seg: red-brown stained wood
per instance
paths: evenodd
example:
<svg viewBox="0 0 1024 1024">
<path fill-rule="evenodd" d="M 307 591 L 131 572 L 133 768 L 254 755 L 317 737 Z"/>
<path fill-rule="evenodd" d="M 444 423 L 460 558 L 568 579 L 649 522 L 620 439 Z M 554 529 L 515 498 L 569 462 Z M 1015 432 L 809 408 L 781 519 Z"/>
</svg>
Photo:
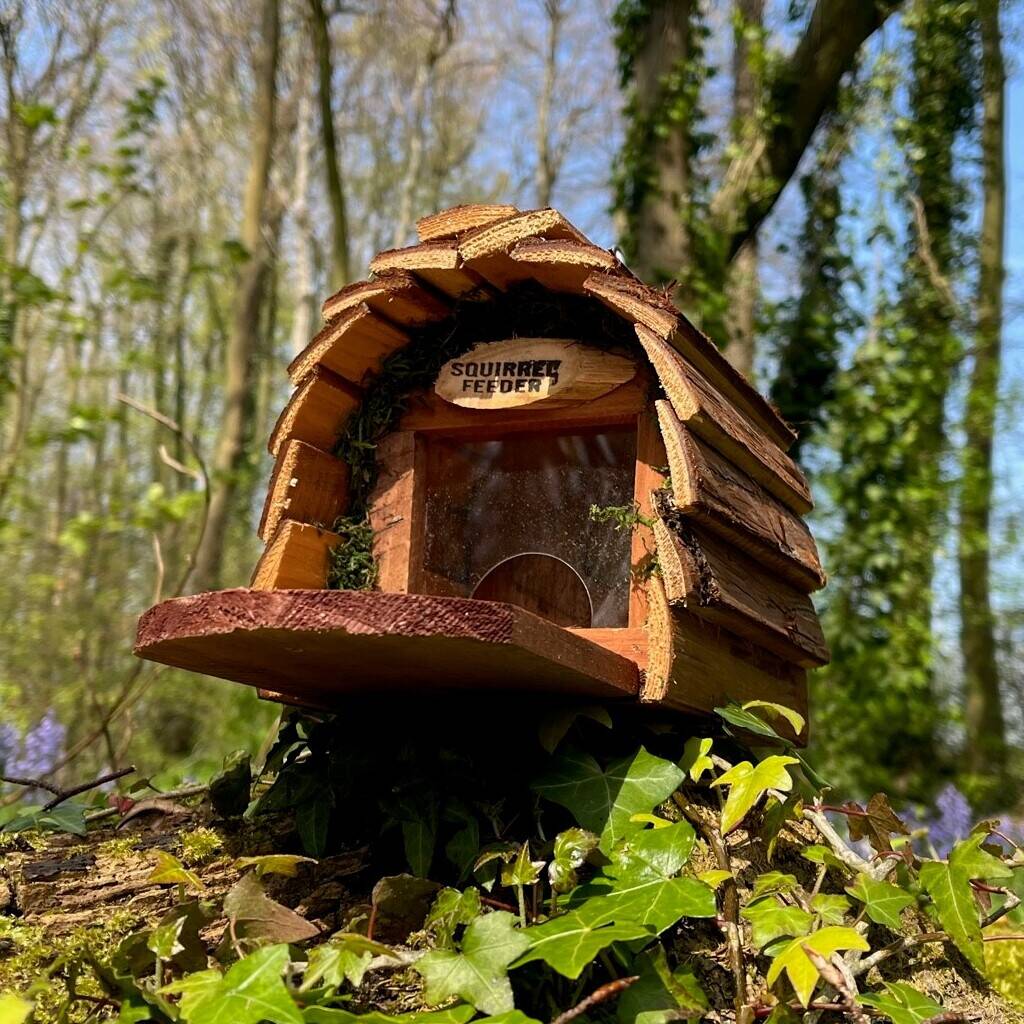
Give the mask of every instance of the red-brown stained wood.
<svg viewBox="0 0 1024 1024">
<path fill-rule="evenodd" d="M 462 267 L 458 249 L 454 241 L 441 241 L 424 243 L 406 248 L 387 250 L 378 254 L 370 263 L 370 271 L 375 274 L 387 274 L 397 270 L 409 271 L 432 287 L 454 299 L 473 296 L 478 293 L 482 299 L 494 292 L 479 275 Z"/>
<path fill-rule="evenodd" d="M 650 287 L 625 273 L 614 275 L 596 273 L 587 278 L 583 288 L 621 316 L 647 328 L 676 350 L 734 404 L 743 411 L 753 424 L 785 451 L 796 440 L 796 434 L 775 409 L 725 358 L 715 344 L 705 335 L 699 331 L 673 306 L 670 298 L 662 291 Z"/>
<path fill-rule="evenodd" d="M 344 542 L 340 535 L 308 524 L 285 519 L 279 526 L 256 566 L 250 587 L 259 590 L 282 589 L 321 589 L 327 586 L 330 550 Z"/>
<path fill-rule="evenodd" d="M 360 385 L 367 373 L 378 373 L 384 359 L 393 352 L 405 346 L 410 339 L 408 334 L 376 314 L 365 303 L 359 303 L 340 316 L 327 323 L 300 354 L 293 361 L 287 369 L 291 380 L 298 385 L 318 364 L 350 381 Z"/>
<path fill-rule="evenodd" d="M 283 445 L 276 460 L 258 532 L 263 540 L 268 541 L 274 534 L 280 521 L 285 518 L 329 528 L 346 507 L 348 494 L 348 468 L 345 463 L 329 454 L 297 440 L 292 440 Z"/>
<path fill-rule="evenodd" d="M 813 506 L 806 480 L 795 462 L 780 448 L 759 430 L 707 380 L 686 363 L 655 333 L 642 325 L 637 325 L 636 332 L 680 421 L 768 490 L 797 514 L 807 513 Z"/>
<path fill-rule="evenodd" d="M 584 282 L 595 271 L 616 271 L 619 265 L 613 253 L 591 244 L 585 244 L 569 239 L 545 239 L 531 238 L 515 245 L 508 254 L 515 263 L 522 265 L 522 273 L 550 290 L 582 295 Z"/>
<path fill-rule="evenodd" d="M 358 407 L 362 398 L 362 392 L 349 382 L 318 364 L 299 384 L 278 419 L 271 435 L 268 446 L 270 453 L 276 457 L 282 445 L 288 440 L 294 438 L 326 451 L 332 450 L 347 419 Z"/>
<path fill-rule="evenodd" d="M 671 476 L 673 511 L 716 533 L 764 565 L 783 575 L 786 580 L 804 592 L 820 589 L 826 582 L 813 537 L 803 520 L 757 483 L 681 424 L 668 401 L 658 400 L 656 406 Z"/>
<path fill-rule="evenodd" d="M 420 581 L 416 575 L 422 562 L 424 489 L 416 487 L 417 477 L 423 474 L 421 449 L 413 432 L 399 431 L 386 436 L 377 445 L 377 481 L 368 501 L 368 519 L 373 532 L 373 553 L 378 566 L 377 586 L 381 591 L 403 593 L 419 588 Z"/>
<path fill-rule="evenodd" d="M 828 663 L 829 653 L 813 604 L 807 595 L 770 575 L 744 555 L 713 536 L 688 530 L 680 534 L 660 520 L 656 520 L 654 529 L 666 595 L 671 605 L 681 605 L 701 619 L 729 630 L 806 669 Z"/>
<path fill-rule="evenodd" d="M 482 227 L 495 221 L 506 219 L 519 213 L 515 206 L 507 204 L 463 204 L 420 218 L 417 222 L 417 234 L 421 242 L 454 237 L 470 230 Z"/>
<path fill-rule="evenodd" d="M 346 286 L 323 302 L 322 311 L 325 320 L 329 320 L 346 312 L 362 302 L 378 314 L 403 327 L 418 326 L 442 319 L 450 314 L 450 307 L 437 296 L 421 286 L 411 274 L 403 271 L 396 271 L 373 281 L 359 282 Z"/>
<path fill-rule="evenodd" d="M 134 653 L 146 659 L 325 704 L 353 694 L 400 692 L 415 694 L 481 689 L 544 692 L 608 699 L 635 696 L 640 676 L 635 663 L 514 606 L 468 599 L 382 593 L 320 590 L 258 591 L 239 588 L 166 601 L 149 610 L 141 619 Z"/>
<path fill-rule="evenodd" d="M 660 580 L 655 576 L 650 583 L 650 614 L 647 626 L 649 641 L 648 666 L 640 694 L 642 702 L 660 704 L 679 711 L 708 713 L 732 700 L 739 702 L 760 699 L 780 703 L 807 718 L 807 680 L 805 671 L 775 658 L 725 630 L 702 622 L 685 610 L 671 608 Z M 790 734 L 790 738 L 805 744 L 807 734 L 797 737 Z"/>
</svg>

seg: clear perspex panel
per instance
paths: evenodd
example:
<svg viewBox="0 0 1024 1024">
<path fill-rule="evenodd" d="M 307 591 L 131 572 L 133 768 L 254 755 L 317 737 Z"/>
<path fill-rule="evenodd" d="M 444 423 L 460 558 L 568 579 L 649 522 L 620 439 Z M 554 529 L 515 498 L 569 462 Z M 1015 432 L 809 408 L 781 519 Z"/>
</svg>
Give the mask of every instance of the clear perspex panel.
<svg viewBox="0 0 1024 1024">
<path fill-rule="evenodd" d="M 470 596 L 485 577 L 486 597 L 521 603 L 514 595 L 499 594 L 494 584 L 506 575 L 521 589 L 526 576 L 536 571 L 538 588 L 548 590 L 547 600 L 567 605 L 551 614 L 531 608 L 562 624 L 621 628 L 628 624 L 631 534 L 590 518 L 590 506 L 629 506 L 633 503 L 636 450 L 636 429 L 626 427 L 567 433 L 517 433 L 482 442 L 431 437 L 426 440 L 426 478 L 424 571 L 425 587 L 432 592 Z M 590 621 L 576 621 L 582 584 L 589 595 Z M 528 554 L 554 558 L 522 558 L 503 566 L 504 561 Z"/>
</svg>

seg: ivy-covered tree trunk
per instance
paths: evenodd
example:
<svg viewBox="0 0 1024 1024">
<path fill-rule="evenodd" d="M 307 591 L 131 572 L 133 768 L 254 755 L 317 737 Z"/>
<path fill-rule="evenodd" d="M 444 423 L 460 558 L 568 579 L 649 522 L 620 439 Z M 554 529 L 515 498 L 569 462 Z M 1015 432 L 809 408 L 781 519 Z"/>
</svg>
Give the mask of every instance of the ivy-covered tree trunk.
<svg viewBox="0 0 1024 1024">
<path fill-rule="evenodd" d="M 693 83 L 692 20 L 694 4 L 691 0 L 625 0 L 615 13 L 623 90 L 626 94 L 627 131 L 617 175 L 617 206 L 626 221 L 621 244 L 631 267 L 648 283 L 677 281 L 692 257 L 692 244 L 689 226 L 693 194 L 691 121 L 699 87 Z"/>
<path fill-rule="evenodd" d="M 214 474 L 206 526 L 190 581 L 193 589 L 211 589 L 217 585 L 240 471 L 243 467 L 251 412 L 254 356 L 257 350 L 271 254 L 263 234 L 270 168 L 276 129 L 276 77 L 278 64 L 280 25 L 279 0 L 263 0 L 261 34 L 255 69 L 257 92 L 254 107 L 252 154 L 244 197 L 241 241 L 247 256 L 239 274 L 225 356 L 224 410 L 212 466 Z"/>
<path fill-rule="evenodd" d="M 763 24 L 764 0 L 735 0 L 733 12 L 734 24 L 732 70 L 733 76 L 733 151 L 740 152 L 753 141 L 758 132 L 759 94 L 764 56 Z M 728 336 L 725 354 L 729 361 L 748 378 L 753 378 L 756 349 L 756 321 L 759 292 L 759 257 L 757 236 L 753 235 L 741 246 L 732 262 L 727 283 L 728 299 L 726 321 Z"/>
<path fill-rule="evenodd" d="M 824 423 L 835 392 L 835 380 L 842 339 L 857 325 L 857 317 L 844 298 L 843 289 L 853 273 L 852 261 L 841 242 L 839 224 L 842 212 L 841 163 L 848 150 L 850 126 L 848 117 L 842 110 L 829 117 L 818 146 L 814 164 L 800 182 L 804 200 L 805 216 L 797 247 L 801 262 L 798 295 L 780 312 L 778 370 L 770 395 L 786 419 L 800 432 L 789 454 L 799 459 L 805 444 Z"/>
<path fill-rule="evenodd" d="M 946 401 L 962 351 L 951 296 L 961 269 L 964 186 L 955 173 L 954 152 L 959 138 L 972 124 L 974 91 L 971 71 L 972 23 L 970 9 L 959 3 L 915 0 L 904 17 L 912 34 L 908 116 L 897 132 L 906 160 L 906 177 L 899 190 L 906 219 L 906 256 L 894 297 L 883 288 L 874 319 L 841 389 L 836 444 L 839 465 L 834 496 L 844 524 L 826 559 L 834 579 L 831 609 L 832 666 L 821 676 L 817 691 L 822 749 L 841 784 L 852 779 L 876 788 L 895 777 L 903 794 L 924 797 L 937 778 L 936 731 L 944 713 L 934 680 L 933 587 L 935 560 L 949 511 L 949 487 L 944 475 Z"/>
<path fill-rule="evenodd" d="M 967 768 L 974 776 L 997 783 L 1005 767 L 1007 753 L 996 654 L 995 624 L 990 595 L 990 524 L 994 483 L 992 460 L 1000 371 L 1005 218 L 1004 115 L 1005 71 L 1002 50 L 998 0 L 979 0 L 977 6 L 982 45 L 982 106 L 981 149 L 983 176 L 983 210 L 978 250 L 979 270 L 973 368 L 966 403 L 959 537 L 961 644 L 964 666 L 966 745 Z"/>
</svg>

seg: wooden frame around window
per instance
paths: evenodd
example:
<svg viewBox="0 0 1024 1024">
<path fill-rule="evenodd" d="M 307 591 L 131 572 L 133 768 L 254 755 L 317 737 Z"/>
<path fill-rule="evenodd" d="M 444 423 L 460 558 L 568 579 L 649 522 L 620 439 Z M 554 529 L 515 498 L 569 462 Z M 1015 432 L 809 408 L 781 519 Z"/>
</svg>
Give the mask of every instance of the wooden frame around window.
<svg viewBox="0 0 1024 1024">
<path fill-rule="evenodd" d="M 652 403 L 650 375 L 642 368 L 634 379 L 606 395 L 587 402 L 545 403 L 525 408 L 481 411 L 456 407 L 428 391 L 412 396 L 395 432 L 384 438 L 377 448 L 378 481 L 368 506 L 379 570 L 378 585 L 382 591 L 406 593 L 443 592 L 443 580 L 425 578 L 423 566 L 423 541 L 425 529 L 424 438 L 429 435 L 482 440 L 519 431 L 567 432 L 575 428 L 636 426 L 636 467 L 634 477 L 634 498 L 642 518 L 652 518 L 652 492 L 665 485 L 667 458 Z M 635 528 L 631 542 L 631 578 L 627 627 L 618 628 L 590 628 L 569 630 L 636 662 L 643 669 L 647 662 L 647 634 L 644 628 L 648 613 L 646 585 L 655 548 L 653 531 L 642 523 Z"/>
</svg>

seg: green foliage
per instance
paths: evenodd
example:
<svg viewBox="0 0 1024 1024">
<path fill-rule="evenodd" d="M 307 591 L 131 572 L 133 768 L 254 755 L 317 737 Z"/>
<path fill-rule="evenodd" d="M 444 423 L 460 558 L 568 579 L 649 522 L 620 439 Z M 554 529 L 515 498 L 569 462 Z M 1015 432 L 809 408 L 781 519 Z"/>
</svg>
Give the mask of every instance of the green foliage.
<svg viewBox="0 0 1024 1024">
<path fill-rule="evenodd" d="M 901 856 L 865 860 L 830 828 L 818 834 L 812 816 L 786 835 L 788 872 L 768 867 L 762 819 L 750 800 L 741 816 L 717 795 L 754 778 L 774 792 L 797 782 L 796 759 L 770 752 L 760 759 L 722 736 L 701 739 L 697 749 L 710 760 L 696 779 L 679 769 L 686 738 L 621 726 L 616 733 L 583 717 L 553 754 L 520 732 L 514 738 L 515 759 L 529 762 L 541 803 L 518 805 L 508 779 L 509 754 L 497 743 L 488 744 L 508 805 L 491 804 L 473 852 L 480 885 L 447 885 L 436 892 L 431 906 L 403 926 L 405 938 L 386 945 L 359 931 L 368 920 L 357 916 L 332 935 L 267 894 L 259 875 L 282 874 L 292 882 L 304 858 L 278 852 L 245 858 L 235 866 L 248 869 L 223 898 L 205 904 L 183 898 L 158 921 L 128 935 L 108 960 L 96 959 L 87 946 L 2 1008 L 38 1024 L 56 1019 L 40 1008 L 106 998 L 123 1020 L 151 1020 L 161 1024 L 259 1024 L 469 1024 L 530 1024 L 577 1005 L 586 993 L 624 977 L 637 980 L 618 987 L 612 1012 L 620 1024 L 662 1024 L 735 1009 L 734 992 L 722 991 L 720 963 L 727 954 L 741 957 L 745 973 L 760 980 L 748 989 L 744 1013 L 797 1022 L 824 985 L 811 952 L 825 959 L 844 954 L 854 975 L 861 954 L 873 953 L 883 962 L 902 948 L 898 940 L 934 932 L 930 966 L 950 940 L 982 971 L 989 969 L 981 946 L 994 911 L 980 902 L 974 878 L 1002 899 L 1017 882 L 1019 856 L 987 843 L 991 823 L 982 826 L 941 862 L 905 846 Z M 330 802 L 350 810 L 346 841 L 358 840 L 361 813 L 354 795 L 380 781 L 380 758 L 346 790 L 338 773 L 360 759 L 351 746 L 344 764 L 332 762 L 333 736 L 292 718 L 270 756 L 272 806 L 295 816 L 280 794 L 306 799 L 299 766 L 312 762 L 321 789 L 339 787 Z M 921 1022 L 948 1009 L 890 974 L 881 988 L 869 985 L 859 999 L 898 1021 Z M 867 812 L 853 804 L 826 810 L 859 822 L 877 849 L 905 828 L 879 796 Z M 183 887 L 190 881 L 181 864 L 164 853 L 155 877 Z M 203 936 L 217 919 L 228 921 L 212 962 Z M 606 741 L 584 757 L 573 745 L 585 734 Z M 398 1006 L 415 1012 L 394 1014 L 388 978 L 402 978 Z M 659 754 L 640 745 L 627 755 L 613 750 L 644 735 Z M 437 860 L 437 878 L 457 879 L 460 869 Z M 759 718 L 764 740 L 782 743 L 765 716 Z M 714 847 L 728 867 L 705 870 Z M 478 776 L 488 774 L 486 755 L 472 754 Z M 519 898 L 520 914 L 501 909 L 511 893 Z M 462 822 L 470 806 L 465 789 L 449 794 L 463 802 Z M 754 702 L 744 714 L 779 716 Z M 437 827 L 445 820 L 444 801 L 434 799 Z M 436 736 L 420 731 L 423 745 L 436 748 Z M 331 825 L 325 842 L 332 853 L 338 847 Z M 821 799 L 801 778 L 805 800 Z M 738 938 L 734 954 L 728 954 L 730 926 Z M 561 831 L 547 829 L 551 820 L 567 823 Z M 394 854 L 376 843 L 385 862 Z"/>
</svg>

